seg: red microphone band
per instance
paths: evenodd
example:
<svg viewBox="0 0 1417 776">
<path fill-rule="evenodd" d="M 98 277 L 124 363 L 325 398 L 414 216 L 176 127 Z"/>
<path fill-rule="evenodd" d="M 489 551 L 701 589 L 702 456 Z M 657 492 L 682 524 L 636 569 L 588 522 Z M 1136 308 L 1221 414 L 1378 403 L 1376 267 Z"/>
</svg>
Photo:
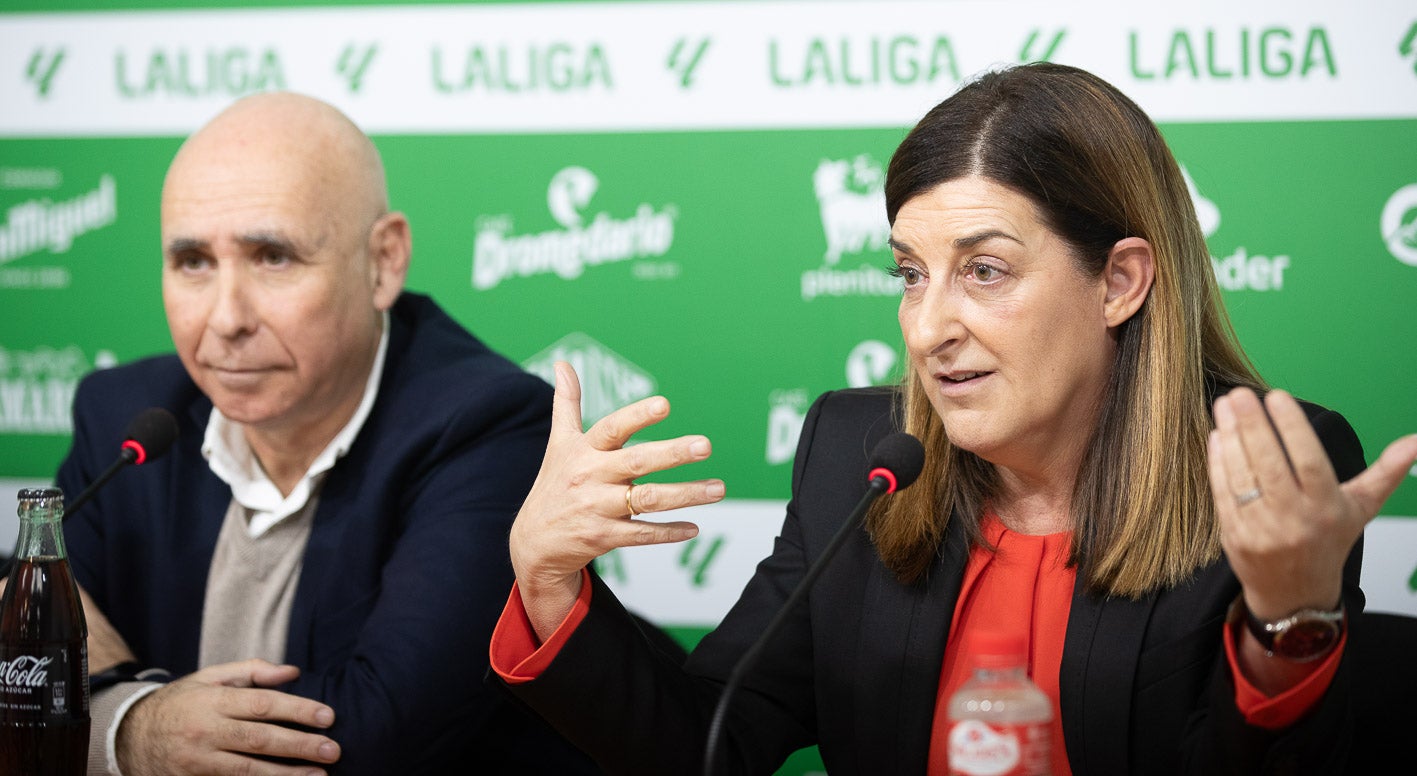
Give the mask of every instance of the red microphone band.
<svg viewBox="0 0 1417 776">
<path fill-rule="evenodd" d="M 868 481 L 874 480 L 878 476 L 887 479 L 888 486 L 884 494 L 890 494 L 896 491 L 897 487 L 897 479 L 893 472 L 883 467 L 879 467 L 871 470 L 868 474 Z"/>
<path fill-rule="evenodd" d="M 136 465 L 140 465 L 145 462 L 147 455 L 145 450 L 141 444 L 134 440 L 130 439 L 123 442 L 121 446 L 124 449 L 129 449 L 133 450 L 136 456 L 134 463 Z"/>
</svg>

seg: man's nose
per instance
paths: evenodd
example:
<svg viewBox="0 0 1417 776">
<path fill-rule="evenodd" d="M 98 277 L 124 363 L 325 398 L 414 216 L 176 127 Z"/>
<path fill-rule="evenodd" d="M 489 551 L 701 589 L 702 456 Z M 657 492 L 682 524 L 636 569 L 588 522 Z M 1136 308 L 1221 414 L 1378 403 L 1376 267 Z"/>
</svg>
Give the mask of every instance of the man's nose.
<svg viewBox="0 0 1417 776">
<path fill-rule="evenodd" d="M 214 333 L 226 338 L 240 337 L 254 332 L 258 324 L 255 302 L 249 280 L 240 268 L 230 267 L 218 273 L 213 304 L 208 320 L 208 326 Z"/>
</svg>

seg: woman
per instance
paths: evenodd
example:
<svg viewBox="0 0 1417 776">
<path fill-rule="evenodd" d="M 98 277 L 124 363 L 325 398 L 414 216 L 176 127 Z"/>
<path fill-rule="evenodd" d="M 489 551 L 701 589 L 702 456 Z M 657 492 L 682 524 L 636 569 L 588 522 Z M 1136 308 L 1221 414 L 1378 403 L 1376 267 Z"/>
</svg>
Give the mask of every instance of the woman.
<svg viewBox="0 0 1417 776">
<path fill-rule="evenodd" d="M 637 515 L 719 500 L 721 482 L 632 485 L 635 477 L 708 457 L 708 440 L 695 436 L 619 449 L 634 432 L 668 415 L 662 397 L 630 405 L 581 434 L 575 373 L 559 365 L 555 425 L 541 473 L 512 530 L 511 549 L 518 582 L 492 645 L 493 664 L 510 688 L 613 773 L 695 774 L 702 766 L 705 732 L 723 683 L 864 492 L 865 450 L 899 426 L 923 440 L 925 471 L 913 487 L 879 501 L 747 675 L 729 711 L 719 761 L 732 773 L 771 773 L 792 750 L 816 743 L 831 774 L 945 773 L 944 701 L 965 678 L 973 633 L 1014 627 L 1030 634 L 1030 673 L 1054 701 L 1053 774 L 1335 773 L 1352 730 L 1345 665 L 1346 626 L 1362 615 L 1358 580 L 1361 532 L 1417 456 L 1417 436 L 1400 439 L 1365 473 L 1357 437 L 1339 415 L 1264 387 L 1233 339 L 1182 175 L 1153 123 L 1117 89 L 1075 68 L 1039 63 L 986 74 L 934 108 L 910 133 L 891 160 L 885 188 L 892 248 L 903 289 L 899 316 L 911 367 L 901 390 L 837 391 L 818 398 L 803 427 L 783 533 L 731 612 L 681 667 L 649 648 L 607 588 L 583 569 L 594 557 L 615 547 L 687 539 L 693 525 L 639 521 Z"/>
</svg>

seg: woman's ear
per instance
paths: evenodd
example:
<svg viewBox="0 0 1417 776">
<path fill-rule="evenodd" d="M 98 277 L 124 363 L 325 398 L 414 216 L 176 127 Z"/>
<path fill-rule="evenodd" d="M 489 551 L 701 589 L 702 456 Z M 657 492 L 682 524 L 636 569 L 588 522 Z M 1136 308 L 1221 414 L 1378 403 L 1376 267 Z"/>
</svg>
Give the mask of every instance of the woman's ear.
<svg viewBox="0 0 1417 776">
<path fill-rule="evenodd" d="M 1154 257 L 1150 243 L 1142 238 L 1129 237 L 1119 241 L 1112 247 L 1104 273 L 1107 289 L 1104 305 L 1104 316 L 1109 327 L 1116 327 L 1128 320 L 1137 312 L 1148 297 L 1154 280 Z"/>
</svg>

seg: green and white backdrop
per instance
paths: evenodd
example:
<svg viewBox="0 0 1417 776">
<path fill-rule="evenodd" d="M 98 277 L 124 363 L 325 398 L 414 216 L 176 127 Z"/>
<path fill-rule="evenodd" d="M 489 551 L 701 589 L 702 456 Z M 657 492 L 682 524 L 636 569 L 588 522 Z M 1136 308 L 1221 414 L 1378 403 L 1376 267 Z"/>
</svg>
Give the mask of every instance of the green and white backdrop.
<svg viewBox="0 0 1417 776">
<path fill-rule="evenodd" d="M 583 376 L 587 421 L 654 392 L 670 396 L 675 413 L 646 436 L 707 433 L 716 454 L 680 476 L 722 476 L 729 499 L 691 514 L 703 532 L 689 544 L 613 552 L 600 567 L 629 603 L 691 644 L 725 612 L 780 524 L 797 433 L 808 403 L 822 390 L 896 381 L 903 361 L 881 195 L 884 164 L 911 124 L 971 75 L 1000 63 L 1044 59 L 1087 67 L 1122 88 L 1157 120 L 1188 174 L 1225 300 L 1247 350 L 1270 382 L 1345 413 L 1371 459 L 1394 437 L 1417 429 L 1417 7 L 1409 2 L 1008 2 L 543 2 L 384 4 L 100 0 L 7 0 L 0 20 L 0 543 L 15 534 L 13 491 L 49 480 L 67 447 L 73 387 L 85 373 L 171 348 L 160 305 L 159 191 L 165 167 L 182 138 L 239 95 L 278 88 L 306 92 L 337 104 L 374 137 L 386 160 L 393 204 L 411 217 L 416 251 L 408 285 L 429 294 L 494 347 L 549 379 L 553 359 L 569 359 Z M 1364 582 L 1373 608 L 1417 614 L 1417 471 L 1412 472 L 1367 532 Z M 809 752 L 786 770 L 814 768 Z"/>
</svg>

